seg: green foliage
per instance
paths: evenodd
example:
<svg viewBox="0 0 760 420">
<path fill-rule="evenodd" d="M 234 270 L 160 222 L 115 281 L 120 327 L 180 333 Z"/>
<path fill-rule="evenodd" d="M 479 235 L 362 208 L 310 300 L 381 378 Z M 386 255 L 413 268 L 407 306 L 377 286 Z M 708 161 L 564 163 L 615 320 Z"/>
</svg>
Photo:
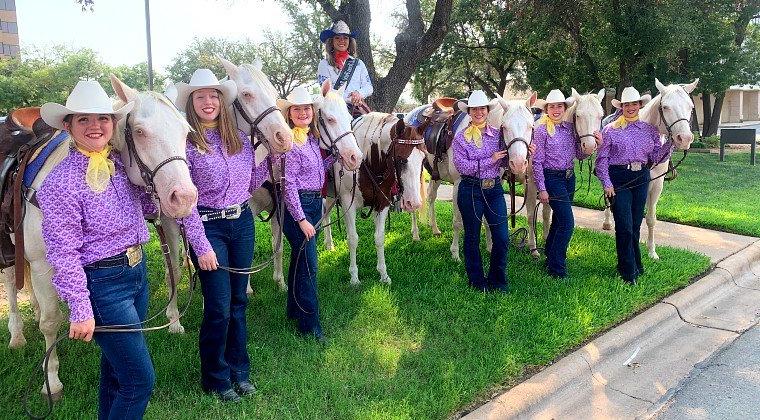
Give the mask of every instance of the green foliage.
<svg viewBox="0 0 760 420">
<path fill-rule="evenodd" d="M 238 404 L 225 404 L 201 392 L 198 351 L 198 332 L 203 312 L 198 289 L 184 321 L 185 335 L 169 335 L 165 330 L 145 334 L 158 378 L 145 418 L 197 419 L 202 418 L 320 419 L 389 418 L 409 419 L 448 418 L 462 408 L 490 397 L 494 390 L 517 383 L 524 376 L 679 289 L 708 268 L 709 260 L 705 256 L 661 246 L 662 261 L 653 261 L 643 254 L 646 271 L 637 287 L 626 287 L 615 273 L 614 237 L 581 229 L 574 233 L 568 255 L 569 281 L 552 280 L 529 254 L 512 249 L 509 254 L 510 295 L 477 292 L 468 287 L 463 263 L 453 263 L 448 252 L 451 235 L 451 204 L 438 202 L 439 219 L 444 235 L 435 238 L 427 227 L 421 227 L 422 242 L 410 240 L 408 215 L 392 214 L 392 228 L 386 235 L 386 254 L 392 286 L 380 285 L 375 267 L 372 220 L 359 219 L 358 233 L 361 239 L 357 258 L 362 286 L 349 286 L 347 242 L 336 232 L 336 251 L 320 251 L 318 276 L 321 319 L 330 343 L 324 347 L 298 336 L 293 323 L 285 317 L 285 293 L 276 290 L 269 269 L 251 277 L 255 291 L 248 304 L 248 350 L 251 357 L 251 378 L 257 385 L 257 393 Z M 96 415 L 99 350 L 95 344 L 64 340 L 58 348 L 65 387 L 62 401 L 55 404 L 55 418 L 91 418 Z M 42 404 L 37 396 L 42 374 L 37 368 L 44 345 L 27 304 L 23 306 L 28 345 L 16 351 L 0 345 L 0 403 L 5 418 L 21 418 L 20 403 L 29 374 L 36 373 L 31 399 Z M 151 287 L 149 314 L 159 313 L 156 324 L 163 322 L 162 308 L 168 294 L 163 281 L 163 262 L 155 239 L 146 247 Z M 264 261 L 271 253 L 269 224 L 256 223 L 256 261 Z M 188 301 L 187 281 L 180 283 L 179 306 Z M 0 328 L 0 342 L 8 342 L 8 329 Z M 7 323 L 5 312 L 0 312 L 0 323 Z"/>
</svg>

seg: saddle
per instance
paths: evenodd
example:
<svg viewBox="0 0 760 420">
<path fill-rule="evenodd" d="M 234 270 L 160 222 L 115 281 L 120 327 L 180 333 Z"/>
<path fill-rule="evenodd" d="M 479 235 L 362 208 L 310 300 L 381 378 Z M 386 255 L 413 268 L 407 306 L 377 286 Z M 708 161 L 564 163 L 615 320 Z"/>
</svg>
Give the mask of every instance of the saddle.
<svg viewBox="0 0 760 420">
<path fill-rule="evenodd" d="M 438 165 L 444 158 L 451 146 L 455 134 L 455 130 L 466 114 L 460 111 L 455 112 L 453 107 L 457 101 L 455 98 L 440 98 L 433 103 L 429 117 L 432 121 L 424 131 L 425 146 L 429 152 L 435 156 L 431 163 L 427 157 L 423 163 L 426 169 L 430 173 L 432 180 L 441 180 Z M 442 120 L 433 118 L 439 115 L 448 115 L 448 117 Z"/>
<path fill-rule="evenodd" d="M 23 198 L 22 193 L 23 175 L 30 160 L 40 146 L 50 140 L 55 130 L 43 122 L 40 116 L 39 108 L 22 108 L 11 112 L 4 124 L 0 125 L 0 269 L 15 265 L 16 261 L 23 261 L 24 255 L 24 245 L 22 228 L 23 214 Z M 19 264 L 16 268 L 16 285 L 20 290 L 23 286 L 23 264 Z M 15 247 L 11 238 L 10 234 L 14 234 Z"/>
</svg>

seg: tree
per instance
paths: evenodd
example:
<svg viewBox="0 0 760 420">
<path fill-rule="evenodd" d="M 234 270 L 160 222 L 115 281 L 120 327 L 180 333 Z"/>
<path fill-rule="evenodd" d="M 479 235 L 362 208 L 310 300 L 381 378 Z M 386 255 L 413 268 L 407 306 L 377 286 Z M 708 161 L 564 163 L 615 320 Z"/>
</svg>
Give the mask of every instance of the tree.
<svg viewBox="0 0 760 420">
<path fill-rule="evenodd" d="M 420 0 L 406 0 L 406 19 L 395 38 L 395 57 L 385 77 L 379 77 L 376 64 L 372 52 L 370 33 L 371 14 L 369 0 L 341 0 L 337 6 L 332 0 L 309 0 L 312 2 L 316 1 L 333 21 L 344 20 L 353 30 L 357 31 L 358 55 L 366 65 L 374 87 L 374 94 L 369 98 L 370 106 L 380 111 L 390 112 L 398 100 L 404 88 L 416 70 L 418 65 L 433 54 L 440 46 L 449 28 L 453 0 L 436 0 L 433 13 L 428 25 L 425 21 Z"/>
</svg>

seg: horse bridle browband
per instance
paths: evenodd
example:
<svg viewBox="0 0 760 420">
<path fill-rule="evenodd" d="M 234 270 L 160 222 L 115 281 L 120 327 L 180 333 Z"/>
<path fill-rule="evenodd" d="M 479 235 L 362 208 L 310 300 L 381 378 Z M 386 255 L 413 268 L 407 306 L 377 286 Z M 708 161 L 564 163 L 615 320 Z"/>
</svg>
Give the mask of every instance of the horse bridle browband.
<svg viewBox="0 0 760 420">
<path fill-rule="evenodd" d="M 328 152 L 334 156 L 337 156 L 338 152 L 337 147 L 337 143 L 342 139 L 348 136 L 353 134 L 353 130 L 349 130 L 341 134 L 335 138 L 333 138 L 328 129 L 322 116 L 322 112 L 320 110 L 318 116 L 318 121 L 320 126 L 323 130 L 330 142 L 330 144 L 325 143 L 323 135 L 321 138 L 321 141 L 328 151 Z"/>
<path fill-rule="evenodd" d="M 270 114 L 280 110 L 275 106 L 271 106 L 258 115 L 255 119 L 251 119 L 250 117 L 243 107 L 238 98 L 236 98 L 233 103 L 234 108 L 239 112 L 241 116 L 249 125 L 251 138 L 257 140 L 253 142 L 253 149 L 255 151 L 265 137 L 257 125 L 266 117 Z"/>
<path fill-rule="evenodd" d="M 157 191 L 155 185 L 154 178 L 161 168 L 174 161 L 181 161 L 188 165 L 186 158 L 181 156 L 172 156 L 159 163 L 152 171 L 144 162 L 137 152 L 136 147 L 134 143 L 133 134 L 130 122 L 130 115 L 128 114 L 126 118 L 125 128 L 124 130 L 125 140 L 130 158 L 130 167 L 133 159 L 140 171 L 140 175 L 145 185 L 146 192 L 153 197 L 157 197 Z"/>
</svg>

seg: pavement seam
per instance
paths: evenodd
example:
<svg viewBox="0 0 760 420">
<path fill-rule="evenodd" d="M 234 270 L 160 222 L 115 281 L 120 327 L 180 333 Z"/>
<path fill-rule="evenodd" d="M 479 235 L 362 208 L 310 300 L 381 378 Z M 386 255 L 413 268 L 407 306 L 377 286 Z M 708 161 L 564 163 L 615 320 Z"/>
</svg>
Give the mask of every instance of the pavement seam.
<svg viewBox="0 0 760 420">
<path fill-rule="evenodd" d="M 699 328 L 705 328 L 723 331 L 729 332 L 741 335 L 745 330 L 741 331 L 724 328 L 705 325 L 699 324 L 685 319 L 681 312 L 680 308 L 674 304 L 666 301 L 661 302 L 674 307 L 679 317 L 683 322 Z"/>
<path fill-rule="evenodd" d="M 654 405 L 654 402 L 646 399 L 629 394 L 610 385 L 609 386 L 609 382 L 601 380 L 597 378 L 597 374 L 594 372 L 592 367 L 590 363 L 582 353 L 580 356 L 584 361 L 587 365 L 590 372 L 593 380 L 607 388 L 614 391 L 631 398 Z"/>
</svg>

